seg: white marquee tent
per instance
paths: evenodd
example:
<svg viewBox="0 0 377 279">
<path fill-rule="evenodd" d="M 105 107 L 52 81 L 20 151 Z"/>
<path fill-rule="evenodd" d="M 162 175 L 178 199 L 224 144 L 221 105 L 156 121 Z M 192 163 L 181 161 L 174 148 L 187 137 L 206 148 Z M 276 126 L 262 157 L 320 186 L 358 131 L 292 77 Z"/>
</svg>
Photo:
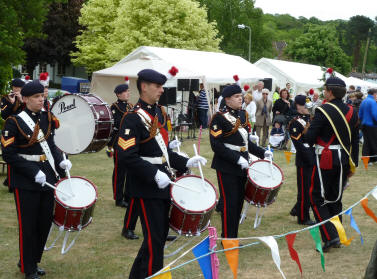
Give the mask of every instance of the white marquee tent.
<svg viewBox="0 0 377 279">
<path fill-rule="evenodd" d="M 377 88 L 377 84 L 372 82 L 366 81 L 358 78 L 352 77 L 350 77 L 349 76 L 347 85 L 354 85 L 356 89 L 359 85 L 361 88 L 361 90 L 363 93 L 367 93 L 368 89 L 373 88 Z"/>
<path fill-rule="evenodd" d="M 93 73 L 91 88 L 91 92 L 102 97 L 107 103 L 112 103 L 115 98 L 113 92 L 115 86 L 123 82 L 125 76 L 129 76 L 132 95 L 131 100 L 134 104 L 138 97 L 136 86 L 137 73 L 141 70 L 147 68 L 153 69 L 165 74 L 173 66 L 177 67 L 179 71 L 175 79 L 168 82 L 167 86 L 176 86 L 176 79 L 190 79 L 199 78 L 205 84 L 206 88 L 217 87 L 220 85 L 234 82 L 233 75 L 238 74 L 241 83 L 254 83 L 259 80 L 265 78 L 273 78 L 270 74 L 260 69 L 251 63 L 241 57 L 222 53 L 209 52 L 179 49 L 142 46 L 135 50 L 113 66 Z"/>
<path fill-rule="evenodd" d="M 263 70 L 267 72 L 273 76 L 275 81 L 275 85 L 281 88 L 285 88 L 287 82 L 291 83 L 291 85 L 295 94 L 302 94 L 311 88 L 319 88 L 323 86 L 323 81 L 321 80 L 323 77 L 323 71 L 320 66 L 308 64 L 279 60 L 264 58 L 260 58 L 254 65 Z M 344 76 L 337 72 L 334 74 L 345 81 L 347 85 L 349 85 L 348 78 Z"/>
</svg>

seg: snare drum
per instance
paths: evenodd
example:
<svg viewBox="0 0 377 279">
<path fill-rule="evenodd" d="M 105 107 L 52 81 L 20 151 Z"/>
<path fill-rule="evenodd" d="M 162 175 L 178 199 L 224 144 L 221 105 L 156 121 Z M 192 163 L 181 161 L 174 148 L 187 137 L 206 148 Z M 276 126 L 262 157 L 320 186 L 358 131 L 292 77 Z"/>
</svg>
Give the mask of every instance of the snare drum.
<svg viewBox="0 0 377 279">
<path fill-rule="evenodd" d="M 51 111 L 58 119 L 60 123 L 60 127 L 55 132 L 54 140 L 57 147 L 66 153 L 71 154 L 76 154 L 84 152 L 96 152 L 102 149 L 110 139 L 110 137 L 113 127 L 113 118 L 109 106 L 100 98 L 92 94 L 70 94 L 62 97 L 52 106 Z"/>
<path fill-rule="evenodd" d="M 258 160 L 252 162 L 247 172 L 247 178 L 245 194 L 245 200 L 254 205 L 258 207 L 265 207 L 274 202 L 276 198 L 284 179 L 283 173 L 279 166 L 273 162 L 271 163 L 267 160 Z"/>
<path fill-rule="evenodd" d="M 64 230 L 73 231 L 79 231 L 87 226 L 91 223 L 95 204 L 97 197 L 97 190 L 95 185 L 88 180 L 84 178 L 76 176 L 71 176 L 71 183 L 68 178 L 61 179 L 56 185 L 57 189 L 69 194 L 72 192 L 75 196 L 70 198 L 58 191 L 55 191 L 55 208 L 53 221 L 58 227 L 64 226 Z"/>
<path fill-rule="evenodd" d="M 172 204 L 170 211 L 170 227 L 179 234 L 194 235 L 198 235 L 208 227 L 210 218 L 218 200 L 218 193 L 214 186 L 209 181 L 205 179 L 204 190 L 201 177 L 193 175 L 188 175 L 178 178 L 175 182 L 193 189 L 200 192 L 195 192 L 172 184 L 170 191 Z"/>
</svg>

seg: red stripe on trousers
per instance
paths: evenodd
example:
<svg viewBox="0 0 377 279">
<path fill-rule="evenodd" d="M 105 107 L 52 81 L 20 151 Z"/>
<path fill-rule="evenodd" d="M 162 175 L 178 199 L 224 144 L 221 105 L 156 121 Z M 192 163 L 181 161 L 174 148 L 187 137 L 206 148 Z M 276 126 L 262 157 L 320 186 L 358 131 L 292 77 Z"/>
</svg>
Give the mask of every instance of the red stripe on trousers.
<svg viewBox="0 0 377 279">
<path fill-rule="evenodd" d="M 131 200 L 128 210 L 129 208 L 129 214 L 127 218 L 127 221 L 125 227 L 127 230 L 128 228 L 131 217 L 133 208 L 134 201 L 134 198 L 131 198 Z"/>
<path fill-rule="evenodd" d="M 223 199 L 224 206 L 223 207 L 224 229 L 224 237 L 227 238 L 227 218 L 226 205 L 226 201 L 224 189 L 221 176 L 221 174 L 218 170 L 218 175 L 221 188 Z"/>
<path fill-rule="evenodd" d="M 320 215 L 316 205 L 314 203 L 312 197 L 312 193 L 314 186 L 314 178 L 316 167 L 315 165 L 313 168 L 311 180 L 310 195 L 310 199 L 314 209 L 314 213 L 316 213 L 320 222 L 322 222 L 322 219 Z M 327 239 L 330 240 L 330 238 L 325 226 L 326 225 L 321 225 L 322 228 Z"/>
<path fill-rule="evenodd" d="M 113 188 L 114 200 L 116 200 L 116 196 L 117 180 L 117 173 L 118 157 L 118 153 L 119 152 L 115 151 L 115 160 L 114 171 L 114 175 Z"/>
<path fill-rule="evenodd" d="M 152 271 L 153 255 L 152 242 L 150 229 L 148 221 L 144 204 L 143 199 L 140 198 L 140 201 L 142 210 L 144 217 L 147 230 L 148 234 L 148 247 L 150 258 L 149 257 L 148 270 L 148 276 L 152 275 Z"/>
<path fill-rule="evenodd" d="M 18 216 L 19 228 L 19 240 L 20 258 L 21 268 L 21 272 L 24 272 L 23 254 L 23 245 L 22 228 L 22 224 L 20 208 L 19 193 L 18 189 L 16 187 L 15 191 L 16 197 L 16 204 Z"/>
<path fill-rule="evenodd" d="M 302 191 L 301 196 L 301 213 L 300 217 L 301 221 L 305 221 L 303 220 L 304 216 L 304 195 L 303 174 L 303 167 L 300 168 L 301 178 L 301 193 Z"/>
</svg>

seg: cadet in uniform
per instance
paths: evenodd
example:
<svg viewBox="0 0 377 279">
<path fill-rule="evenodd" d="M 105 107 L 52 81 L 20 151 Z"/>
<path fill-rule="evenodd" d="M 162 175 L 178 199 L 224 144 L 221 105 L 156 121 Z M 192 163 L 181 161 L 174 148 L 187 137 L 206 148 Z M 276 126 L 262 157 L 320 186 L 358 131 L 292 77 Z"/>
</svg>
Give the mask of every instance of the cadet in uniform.
<svg viewBox="0 0 377 279">
<path fill-rule="evenodd" d="M 72 165 L 69 160 L 63 160 L 62 154 L 55 145 L 53 137 L 55 129 L 59 126 L 58 121 L 50 112 L 41 112 L 43 105 L 43 87 L 37 80 L 27 84 L 22 88 L 21 92 L 26 108 L 16 116 L 10 116 L 5 123 L 1 139 L 3 157 L 10 167 L 9 182 L 14 191 L 19 227 L 19 244 L 20 258 L 19 267 L 25 274 L 25 278 L 36 279 L 45 274 L 44 270 L 37 266 L 41 259 L 53 218 L 54 198 L 53 190 L 43 185 L 46 181 L 52 184 L 56 183 L 58 179 L 58 172 L 64 176 L 64 169 L 70 169 Z"/>
<path fill-rule="evenodd" d="M 9 116 L 20 113 L 24 107 L 24 104 L 22 103 L 21 90 L 22 88 L 25 84 L 21 79 L 17 78 L 12 80 L 11 84 L 12 90 L 12 92 L 6 96 L 1 97 L 1 116 L 5 121 Z"/>
<path fill-rule="evenodd" d="M 48 72 L 41 72 L 40 75 L 39 79 L 40 83 L 44 86 L 44 99 L 43 110 L 48 111 L 50 111 L 51 107 L 51 105 L 48 96 L 49 81 L 49 77 Z"/>
<path fill-rule="evenodd" d="M 249 152 L 260 158 L 272 157 L 272 153 L 257 146 L 252 142 L 254 136 L 250 134 L 250 128 L 247 113 L 241 109 L 242 103 L 242 90 L 238 85 L 234 84 L 223 88 L 222 96 L 225 101 L 225 107 L 214 115 L 211 121 L 210 128 L 210 142 L 214 155 L 211 167 L 217 171 L 217 175 L 220 193 L 222 201 L 221 215 L 222 219 L 222 232 L 221 236 L 227 238 L 236 238 L 238 235 L 239 222 L 245 194 L 245 186 L 247 174 Z"/>
<path fill-rule="evenodd" d="M 297 202 L 291 211 L 291 215 L 296 216 L 298 224 L 307 225 L 315 225 L 314 221 L 310 220 L 309 210 L 310 206 L 309 195 L 309 191 L 311 179 L 314 170 L 315 158 L 314 148 L 309 146 L 308 144 L 303 141 L 302 134 L 306 126 L 310 121 L 310 112 L 305 108 L 306 100 L 306 96 L 302 95 L 296 95 L 294 104 L 298 114 L 289 124 L 289 133 L 296 150 L 296 162 L 295 160 L 297 171 Z"/>
<path fill-rule="evenodd" d="M 342 211 L 342 194 L 348 178 L 353 174 L 354 170 L 357 165 L 359 148 L 358 143 L 358 117 L 356 112 L 352 107 L 343 103 L 342 99 L 346 93 L 346 85 L 344 81 L 335 77 L 331 77 L 326 80 L 324 94 L 326 103 L 321 106 L 316 108 L 314 117 L 309 126 L 304 131 L 304 141 L 308 142 L 310 146 L 315 145 L 316 160 L 315 173 L 311 176 L 310 199 L 316 221 L 320 222 L 337 215 Z M 336 228 L 330 221 L 320 227 L 322 239 L 324 243 L 323 250 L 325 252 L 329 251 L 332 247 L 340 247 L 339 237 Z"/>
<path fill-rule="evenodd" d="M 170 166 L 182 172 L 191 167 L 198 166 L 199 162 L 205 164 L 206 160 L 202 157 L 198 156 L 188 159 L 172 151 L 168 146 L 167 117 L 162 107 L 156 104 L 163 92 L 163 85 L 167 80 L 165 76 L 153 70 L 145 69 L 138 73 L 137 87 L 140 94 L 140 99 L 133 109 L 123 116 L 119 131 L 117 149 L 119 163 L 127 167 L 127 192 L 134 201 L 140 207 L 139 214 L 141 221 L 144 238 L 142 245 L 132 267 L 129 278 L 135 279 L 148 277 L 163 268 L 163 252 L 169 228 L 169 217 L 170 201 L 169 186 L 173 178 Z"/>
</svg>

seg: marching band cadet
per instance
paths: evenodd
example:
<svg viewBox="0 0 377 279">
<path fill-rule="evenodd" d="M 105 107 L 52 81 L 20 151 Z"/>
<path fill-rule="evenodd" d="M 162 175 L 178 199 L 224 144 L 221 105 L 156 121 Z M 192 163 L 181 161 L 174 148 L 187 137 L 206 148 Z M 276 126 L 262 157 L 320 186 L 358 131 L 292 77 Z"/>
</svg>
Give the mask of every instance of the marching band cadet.
<svg viewBox="0 0 377 279">
<path fill-rule="evenodd" d="M 250 134 L 247 113 L 241 109 L 242 103 L 242 90 L 238 85 L 234 84 L 224 88 L 222 95 L 226 105 L 223 109 L 215 114 L 211 120 L 210 129 L 210 142 L 214 155 L 211 167 L 217 171 L 220 194 L 223 202 L 221 211 L 222 227 L 222 237 L 229 238 L 236 238 L 238 235 L 239 222 L 245 194 L 245 186 L 247 174 L 249 152 L 260 158 L 272 158 L 272 152 L 265 150 L 253 144 L 254 136 Z"/>
<path fill-rule="evenodd" d="M 165 75 L 150 69 L 145 69 L 138 73 L 137 87 L 141 98 L 131 111 L 124 115 L 120 127 L 117 147 L 119 163 L 125 165 L 127 169 L 127 190 L 139 207 L 139 214 L 141 221 L 144 238 L 142 245 L 134 262 L 129 277 L 135 279 L 148 277 L 163 268 L 163 252 L 169 228 L 169 215 L 170 203 L 169 186 L 172 178 L 171 167 L 183 172 L 188 168 L 198 166 L 199 162 L 205 165 L 206 161 L 203 157 L 198 156 L 188 159 L 175 153 L 168 147 L 167 116 L 162 107 L 156 104 L 163 92 L 163 85 L 167 79 Z"/>
<path fill-rule="evenodd" d="M 24 105 L 22 102 L 21 90 L 24 85 L 25 85 L 24 81 L 18 78 L 12 80 L 11 84 L 12 90 L 12 92 L 6 96 L 1 97 L 1 116 L 5 121 L 9 116 L 20 113 L 24 107 Z"/>
<path fill-rule="evenodd" d="M 5 123 L 1 138 L 3 157 L 10 167 L 9 180 L 10 187 L 14 188 L 14 193 L 19 225 L 19 242 L 20 260 L 18 265 L 27 279 L 38 279 L 40 275 L 44 275 L 45 271 L 37 266 L 41 259 L 53 218 L 54 198 L 53 190 L 44 185 L 46 181 L 52 184 L 56 183 L 58 179 L 58 174 L 64 175 L 64 169 L 70 169 L 72 165 L 69 160 L 63 160 L 62 154 L 55 145 L 53 137 L 55 129 L 59 127 L 58 120 L 49 112 L 41 111 L 43 106 L 43 87 L 38 80 L 27 84 L 21 89 L 22 98 L 27 107 L 17 115 L 8 117 Z"/>
<path fill-rule="evenodd" d="M 49 77 L 48 72 L 41 72 L 40 75 L 39 79 L 40 83 L 44 86 L 44 99 L 43 110 L 48 111 L 50 111 L 51 107 L 51 104 L 48 98 L 49 79 Z"/>
<path fill-rule="evenodd" d="M 358 161 L 358 117 L 352 106 L 345 105 L 342 100 L 346 92 L 346 85 L 344 81 L 336 77 L 331 77 L 326 80 L 324 94 L 326 103 L 321 106 L 316 108 L 314 118 L 304 130 L 304 141 L 308 142 L 310 146 L 315 145 L 316 162 L 315 171 L 311 176 L 310 199 L 315 218 L 319 222 L 330 218 L 339 214 L 342 210 L 342 194 L 348 178 L 353 175 Z M 320 227 L 322 239 L 324 243 L 323 251 L 327 252 L 332 248 L 336 248 L 340 247 L 339 237 L 336 228 L 330 221 Z"/>
<path fill-rule="evenodd" d="M 308 110 L 305 106 L 306 102 L 306 96 L 302 95 L 297 95 L 294 102 L 298 115 L 289 124 L 289 133 L 296 150 L 296 161 L 295 161 L 297 169 L 297 202 L 291 211 L 291 215 L 296 216 L 298 224 L 307 225 L 315 225 L 314 221 L 310 220 L 309 210 L 310 206 L 309 195 L 309 191 L 312 173 L 315 162 L 315 157 L 314 148 L 305 143 L 302 138 L 302 133 L 307 124 L 310 120 L 310 114 Z"/>
</svg>

